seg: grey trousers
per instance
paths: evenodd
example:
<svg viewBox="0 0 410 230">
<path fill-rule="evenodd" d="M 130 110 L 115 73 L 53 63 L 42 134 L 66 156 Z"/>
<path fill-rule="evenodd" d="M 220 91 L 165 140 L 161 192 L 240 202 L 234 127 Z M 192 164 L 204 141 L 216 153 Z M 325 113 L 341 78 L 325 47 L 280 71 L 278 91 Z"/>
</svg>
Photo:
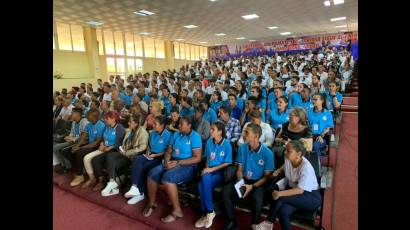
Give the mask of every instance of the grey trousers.
<svg viewBox="0 0 410 230">
<path fill-rule="evenodd" d="M 53 143 L 53 166 L 54 166 L 60 163 L 65 167 L 67 168 L 71 168 L 71 162 L 63 155 L 61 150 L 68 147 L 72 146 L 76 143 L 74 142 L 65 142 L 63 143 Z"/>
</svg>

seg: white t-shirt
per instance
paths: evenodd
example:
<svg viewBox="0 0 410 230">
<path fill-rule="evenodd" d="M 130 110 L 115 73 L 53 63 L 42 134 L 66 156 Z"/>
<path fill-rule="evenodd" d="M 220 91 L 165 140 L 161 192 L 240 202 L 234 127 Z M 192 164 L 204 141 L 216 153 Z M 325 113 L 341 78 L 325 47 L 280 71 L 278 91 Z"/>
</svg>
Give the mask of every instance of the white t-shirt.
<svg viewBox="0 0 410 230">
<path fill-rule="evenodd" d="M 259 141 L 263 144 L 264 144 L 268 147 L 270 147 L 272 144 L 274 140 L 274 135 L 272 129 L 269 124 L 263 122 L 262 121 L 260 125 L 262 130 L 262 135 L 260 136 Z M 243 131 L 241 136 L 238 142 L 238 144 L 243 144 L 244 142 L 244 137 L 245 133 L 244 133 L 246 126 L 252 122 L 247 122 L 246 124 L 245 122 L 244 128 L 241 130 Z"/>
<path fill-rule="evenodd" d="M 221 93 L 222 100 L 224 101 L 228 99 L 228 95 L 227 92 L 223 91 L 220 91 Z"/>
<path fill-rule="evenodd" d="M 321 73 L 321 75 L 318 71 L 318 73 L 320 77 L 320 80 L 323 84 L 328 78 L 328 73 L 326 72 Z"/>
<path fill-rule="evenodd" d="M 312 166 L 308 160 L 304 157 L 302 157 L 302 163 L 296 168 L 293 167 L 291 163 L 288 159 L 285 159 L 284 167 L 285 177 L 288 183 L 291 188 L 299 188 L 309 192 L 319 189 L 319 187 L 315 173 L 315 172 Z"/>
<path fill-rule="evenodd" d="M 66 107 L 62 107 L 62 108 L 59 115 L 62 119 L 67 120 L 68 120 L 68 118 L 71 114 L 73 106 L 74 107 L 71 103 L 66 109 Z"/>
<path fill-rule="evenodd" d="M 112 93 L 111 92 L 109 93 L 104 93 L 103 98 L 103 100 L 108 101 L 112 101 Z"/>
<path fill-rule="evenodd" d="M 210 95 L 214 93 L 213 92 L 215 91 L 215 88 L 210 86 L 208 86 L 205 91 L 206 93 L 206 94 Z"/>
</svg>

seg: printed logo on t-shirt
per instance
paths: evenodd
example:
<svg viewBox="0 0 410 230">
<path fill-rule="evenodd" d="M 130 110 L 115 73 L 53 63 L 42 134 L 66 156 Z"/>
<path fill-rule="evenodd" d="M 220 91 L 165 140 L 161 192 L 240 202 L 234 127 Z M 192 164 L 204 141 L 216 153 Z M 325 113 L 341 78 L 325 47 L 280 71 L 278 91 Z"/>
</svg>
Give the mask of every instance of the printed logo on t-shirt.
<svg viewBox="0 0 410 230">
<path fill-rule="evenodd" d="M 211 160 L 214 160 L 216 157 L 216 153 L 215 152 L 211 152 L 210 157 Z"/>
<path fill-rule="evenodd" d="M 179 148 L 175 149 L 175 154 L 178 155 L 179 155 L 179 149 L 177 149 Z"/>
<path fill-rule="evenodd" d="M 160 138 L 159 141 L 159 143 L 163 143 L 163 138 Z"/>
<path fill-rule="evenodd" d="M 190 140 L 189 140 L 185 143 L 188 145 L 190 145 Z"/>
<path fill-rule="evenodd" d="M 224 151 L 221 151 L 220 154 L 221 158 L 222 157 L 225 155 Z"/>
<path fill-rule="evenodd" d="M 258 162 L 259 165 L 263 165 L 264 164 L 264 160 L 262 159 L 261 158 Z"/>
<path fill-rule="evenodd" d="M 328 119 L 326 118 L 328 117 L 324 116 L 321 118 L 325 121 Z"/>
<path fill-rule="evenodd" d="M 253 173 L 252 171 L 247 171 L 247 178 L 251 178 L 252 177 Z"/>
</svg>

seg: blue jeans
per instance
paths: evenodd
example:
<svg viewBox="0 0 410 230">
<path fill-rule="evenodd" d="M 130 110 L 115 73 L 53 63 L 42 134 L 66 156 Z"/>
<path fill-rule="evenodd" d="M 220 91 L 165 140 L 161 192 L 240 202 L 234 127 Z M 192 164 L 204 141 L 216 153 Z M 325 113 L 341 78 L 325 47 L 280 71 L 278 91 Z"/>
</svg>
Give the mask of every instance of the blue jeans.
<svg viewBox="0 0 410 230">
<path fill-rule="evenodd" d="M 326 140 L 324 140 L 322 144 L 320 141 L 316 140 L 315 140 L 313 144 L 313 151 L 316 152 L 317 156 L 318 154 L 319 159 L 320 159 L 321 154 L 322 156 L 321 151 L 325 149 L 327 145 Z"/>
<path fill-rule="evenodd" d="M 295 210 L 300 209 L 311 210 L 313 211 L 319 207 L 322 203 L 322 199 L 319 190 L 315 190 L 311 192 L 304 191 L 302 194 L 292 196 L 282 197 L 275 201 L 271 202 L 269 214 L 267 218 L 269 221 L 274 223 L 277 217 L 279 217 L 280 223 L 283 230 L 291 230 L 290 217 Z"/>
<path fill-rule="evenodd" d="M 159 165 L 151 169 L 148 175 L 152 180 L 158 183 L 167 183 L 180 184 L 186 182 L 190 180 L 195 176 L 196 172 L 197 164 L 191 165 L 178 165 L 175 167 L 171 169 L 165 169 L 162 164 Z"/>
<path fill-rule="evenodd" d="M 198 184 L 198 188 L 200 196 L 202 213 L 205 214 L 212 212 L 213 210 L 212 192 L 214 187 L 218 185 L 222 182 L 224 177 L 223 172 L 223 170 L 219 170 L 211 173 L 207 173 L 203 174 L 199 183 Z"/>
<path fill-rule="evenodd" d="M 137 186 L 140 191 L 144 193 L 146 193 L 146 182 L 147 176 L 150 170 L 156 166 L 161 164 L 162 158 L 160 157 L 155 158 L 151 160 L 146 159 L 143 155 L 139 155 L 133 159 L 132 166 L 132 183 Z"/>
</svg>

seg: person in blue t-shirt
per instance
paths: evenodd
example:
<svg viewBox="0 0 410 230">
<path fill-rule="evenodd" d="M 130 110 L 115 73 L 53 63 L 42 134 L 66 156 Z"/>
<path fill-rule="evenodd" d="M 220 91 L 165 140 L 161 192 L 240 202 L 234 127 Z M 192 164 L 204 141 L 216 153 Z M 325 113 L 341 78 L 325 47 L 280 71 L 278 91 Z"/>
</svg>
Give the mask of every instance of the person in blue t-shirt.
<svg viewBox="0 0 410 230">
<path fill-rule="evenodd" d="M 313 104 L 312 104 L 310 96 L 311 92 L 310 88 L 306 87 L 304 87 L 300 93 L 302 100 L 300 105 L 298 106 L 301 107 L 305 110 L 306 113 L 309 109 L 313 108 Z M 303 82 L 302 84 L 304 84 Z"/>
<path fill-rule="evenodd" d="M 221 184 L 224 178 L 224 169 L 232 163 L 232 148 L 230 142 L 226 138 L 225 125 L 221 122 L 217 121 L 211 125 L 210 137 L 206 142 L 204 155 L 205 159 L 205 167 L 201 173 L 201 179 L 198 185 L 201 203 L 202 215 L 200 219 L 195 223 L 195 227 L 200 228 L 204 227 L 207 228 L 211 227 L 213 220 L 216 215 L 214 211 L 212 199 L 212 194 L 213 188 Z"/>
<path fill-rule="evenodd" d="M 189 117 L 193 117 L 193 116 L 195 112 L 193 107 L 192 106 L 192 98 L 186 96 L 181 99 L 181 103 L 182 109 L 180 111 L 180 116 L 182 117 L 186 116 Z"/>
<path fill-rule="evenodd" d="M 153 129 L 149 135 L 149 145 L 145 153 L 134 158 L 132 162 L 132 185 L 129 191 L 124 194 L 125 198 L 132 198 L 127 201 L 128 204 L 135 204 L 144 199 L 147 190 L 146 185 L 146 179 L 149 171 L 153 168 L 161 164 L 162 158 L 163 160 L 163 155 L 167 148 L 171 139 L 172 133 L 165 128 L 167 122 L 167 118 L 162 115 L 155 117 L 155 121 Z"/>
<path fill-rule="evenodd" d="M 272 110 L 277 109 L 277 99 L 282 96 L 284 95 L 282 87 L 275 87 L 273 91 L 274 92 L 269 93 L 267 101 L 267 107 L 266 114 L 268 115 Z"/>
<path fill-rule="evenodd" d="M 258 102 L 258 104 L 257 104 L 261 109 L 264 114 L 266 110 L 266 98 L 262 96 L 262 91 L 259 87 L 255 86 L 253 86 L 251 91 L 251 95 L 257 98 Z"/>
<path fill-rule="evenodd" d="M 286 97 L 282 96 L 277 99 L 277 109 L 271 111 L 266 120 L 271 126 L 276 131 L 281 128 L 283 123 L 289 121 L 289 116 L 288 101 Z"/>
<path fill-rule="evenodd" d="M 73 187 L 80 185 L 85 179 L 83 175 L 85 170 L 83 170 L 84 166 L 83 159 L 85 155 L 98 149 L 99 144 L 100 145 L 105 128 L 105 124 L 99 118 L 100 114 L 99 110 L 95 109 L 90 109 L 87 113 L 87 119 L 89 122 L 85 128 L 85 132 L 82 132 L 79 140 L 77 144 L 72 147 L 71 152 L 74 159 L 72 162 L 73 167 L 75 170 L 75 175 L 73 179 L 69 185 Z"/>
<path fill-rule="evenodd" d="M 325 138 L 325 136 L 329 133 L 330 129 L 334 127 L 333 119 L 332 115 L 330 111 L 326 109 L 326 97 L 322 94 L 315 94 L 312 99 L 314 107 L 307 112 L 308 119 L 310 124 L 313 136 L 314 141 L 313 146 L 313 150 L 319 157 L 323 154 L 321 152 L 325 149 L 328 144 Z"/>
<path fill-rule="evenodd" d="M 133 96 L 134 98 L 133 93 L 134 87 L 132 85 L 128 85 L 125 92 L 121 92 L 119 95 L 120 98 L 126 106 L 130 107 L 133 101 Z"/>
<path fill-rule="evenodd" d="M 274 159 L 272 151 L 266 146 L 260 143 L 259 139 L 262 134 L 262 130 L 260 126 L 256 124 L 251 123 L 246 127 L 244 139 L 246 143 L 240 146 L 238 150 L 238 154 L 235 162 L 238 166 L 236 173 L 236 178 L 228 183 L 223 188 L 224 205 L 228 219 L 223 229 L 233 229 L 237 227 L 235 216 L 234 207 L 239 198 L 237 192 L 235 191 L 234 184 L 242 179 L 244 180 L 243 189 L 244 189 L 243 198 L 251 197 L 252 207 L 252 217 L 251 224 L 255 225 L 258 223 L 262 208 L 265 191 L 264 185 L 267 181 L 269 176 L 274 170 Z"/>
<path fill-rule="evenodd" d="M 340 109 L 341 103 L 342 103 L 343 97 L 341 93 L 337 92 L 337 86 L 335 81 L 332 81 L 328 83 L 329 92 L 326 92 L 327 101 L 326 104 L 329 111 L 333 112 L 339 109 Z"/>
<path fill-rule="evenodd" d="M 210 106 L 215 112 L 218 111 L 219 111 L 219 109 L 222 105 L 223 103 L 221 93 L 218 91 L 214 91 L 211 97 L 210 102 Z"/>
<path fill-rule="evenodd" d="M 173 222 L 178 218 L 184 217 L 183 215 L 178 198 L 178 193 L 177 184 L 186 182 L 195 177 L 197 165 L 202 159 L 202 144 L 201 137 L 197 132 L 192 129 L 192 117 L 182 117 L 180 123 L 179 132 L 175 132 L 172 137 L 164 156 L 164 163 L 153 168 L 149 172 L 147 181 L 148 195 L 148 201 L 143 211 L 143 215 L 147 217 L 151 215 L 156 206 L 156 194 L 159 184 L 163 185 L 168 196 L 172 204 L 173 209 L 171 213 L 160 220 L 165 223 Z"/>
<path fill-rule="evenodd" d="M 166 114 L 166 116 L 169 116 L 171 113 L 172 106 L 169 98 L 170 94 L 169 89 L 167 87 L 162 89 L 162 96 L 160 98 L 161 101 L 163 102 Z"/>
<path fill-rule="evenodd" d="M 217 120 L 217 116 L 216 111 L 213 110 L 210 106 L 210 102 L 207 100 L 205 99 L 201 101 L 201 104 L 205 111 L 203 117 L 203 119 L 207 120 L 210 124 L 211 124 Z"/>
<path fill-rule="evenodd" d="M 231 117 L 232 117 L 239 120 L 240 119 L 242 115 L 242 111 L 241 110 L 237 105 L 237 99 L 236 95 L 232 94 L 229 94 L 228 98 L 229 102 L 229 105 L 228 105 L 231 109 Z"/>
</svg>

